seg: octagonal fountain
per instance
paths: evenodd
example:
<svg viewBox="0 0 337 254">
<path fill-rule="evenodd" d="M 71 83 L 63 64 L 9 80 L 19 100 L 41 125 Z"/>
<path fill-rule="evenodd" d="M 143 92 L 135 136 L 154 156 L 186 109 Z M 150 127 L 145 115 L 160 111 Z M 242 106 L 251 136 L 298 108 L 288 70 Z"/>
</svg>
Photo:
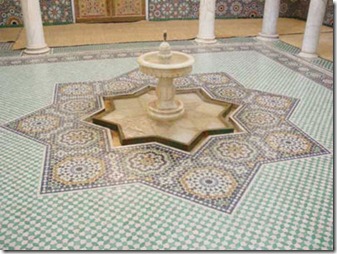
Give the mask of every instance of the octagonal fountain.
<svg viewBox="0 0 337 254">
<path fill-rule="evenodd" d="M 141 72 L 155 77 L 159 79 L 156 89 L 157 99 L 149 103 L 148 108 L 148 113 L 150 117 L 159 120 L 174 120 L 182 116 L 184 112 L 184 106 L 182 102 L 175 98 L 176 90 L 173 82 L 174 78 L 185 76 L 191 72 L 194 61 L 194 57 L 181 52 L 171 51 L 171 47 L 167 41 L 167 33 L 164 33 L 164 40 L 159 47 L 159 51 L 151 52 L 141 55 L 137 60 L 139 64 Z"/>
</svg>

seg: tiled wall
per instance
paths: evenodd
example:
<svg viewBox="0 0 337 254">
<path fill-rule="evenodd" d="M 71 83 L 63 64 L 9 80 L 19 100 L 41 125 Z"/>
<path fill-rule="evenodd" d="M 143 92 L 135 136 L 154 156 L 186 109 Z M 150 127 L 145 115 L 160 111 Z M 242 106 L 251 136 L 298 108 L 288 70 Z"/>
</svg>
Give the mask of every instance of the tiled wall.
<svg viewBox="0 0 337 254">
<path fill-rule="evenodd" d="M 73 22 L 71 0 L 40 0 L 42 15 L 43 22 L 46 24 L 53 24 L 66 23 Z M 21 24 L 23 23 L 22 15 L 21 10 L 20 0 L 0 0 L 0 26 L 7 26 Z M 26 1 L 32 1 L 28 0 Z"/>
<path fill-rule="evenodd" d="M 149 16 L 150 20 L 183 19 L 198 19 L 199 5 L 200 0 L 149 0 Z M 236 18 L 259 17 L 263 17 L 264 0 L 217 0 L 216 13 L 217 18 Z M 73 21 L 72 13 L 71 0 L 40 0 L 41 5 L 43 22 L 46 24 L 51 24 L 68 23 Z M 0 26 L 6 26 L 18 24 L 22 24 L 22 16 L 20 4 L 20 0 L 0 0 Z M 280 17 L 291 17 L 303 19 L 306 19 L 309 6 L 310 0 L 281 0 Z M 333 0 L 328 0 L 328 6 L 324 21 L 324 24 L 332 26 L 333 24 L 333 10 L 334 12 Z"/>
<path fill-rule="evenodd" d="M 151 20 L 180 19 L 193 19 L 198 17 L 199 9 L 199 0 L 184 0 L 186 1 L 178 0 L 149 0 L 149 17 Z M 263 13 L 264 1 L 258 0 L 216 0 L 216 18 L 226 18 L 249 17 L 261 17 Z"/>
<path fill-rule="evenodd" d="M 294 17 L 305 20 L 307 17 L 308 10 L 309 8 L 310 0 L 298 0 L 299 4 L 294 13 Z M 326 25 L 333 26 L 334 16 L 334 9 L 333 0 L 328 0 L 327 8 L 325 16 L 323 23 Z"/>
<path fill-rule="evenodd" d="M 198 17 L 199 7 L 199 0 L 149 0 L 149 16 L 150 20 L 184 19 L 194 19 Z M 264 0 L 216 0 L 216 18 L 236 18 L 259 17 L 263 17 Z M 280 13 L 280 17 L 291 17 L 303 19 L 306 19 L 309 6 L 310 0 L 281 0 Z M 333 0 L 328 0 L 328 5 L 326 15 L 324 20 L 324 24 L 333 26 Z"/>
</svg>

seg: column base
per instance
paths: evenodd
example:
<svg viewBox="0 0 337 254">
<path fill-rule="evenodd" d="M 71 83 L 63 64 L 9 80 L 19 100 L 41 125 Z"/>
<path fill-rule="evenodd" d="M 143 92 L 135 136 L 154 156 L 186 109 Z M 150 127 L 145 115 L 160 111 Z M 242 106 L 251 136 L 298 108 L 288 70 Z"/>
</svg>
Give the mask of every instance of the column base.
<svg viewBox="0 0 337 254">
<path fill-rule="evenodd" d="M 257 35 L 257 39 L 264 41 L 275 41 L 279 40 L 279 36 L 278 34 L 270 35 L 262 33 L 259 33 L 258 37 Z"/>
<path fill-rule="evenodd" d="M 23 52 L 25 53 L 23 54 L 31 55 L 35 55 L 46 54 L 50 52 L 50 49 L 47 45 L 46 47 L 40 48 L 26 48 Z"/>
<path fill-rule="evenodd" d="M 204 44 L 213 44 L 217 42 L 217 40 L 215 38 L 211 39 L 196 38 L 195 40 L 197 43 Z"/>
<path fill-rule="evenodd" d="M 314 53 L 308 53 L 301 51 L 298 55 L 299 57 L 307 59 L 314 59 L 318 57 L 318 55 Z"/>
</svg>

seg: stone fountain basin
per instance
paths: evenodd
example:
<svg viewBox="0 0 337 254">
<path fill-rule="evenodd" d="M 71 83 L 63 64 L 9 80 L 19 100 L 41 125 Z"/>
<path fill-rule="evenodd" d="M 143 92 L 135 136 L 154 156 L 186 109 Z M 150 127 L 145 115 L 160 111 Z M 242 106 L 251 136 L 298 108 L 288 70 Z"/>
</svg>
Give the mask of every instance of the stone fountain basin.
<svg viewBox="0 0 337 254">
<path fill-rule="evenodd" d="M 170 59 L 168 59 L 164 62 L 159 56 L 159 51 L 154 51 L 156 52 L 151 52 L 141 55 L 137 60 L 140 66 L 140 71 L 146 74 L 157 77 L 164 77 L 171 78 L 180 77 L 189 74 L 192 70 L 192 66 L 194 62 L 194 57 L 187 54 L 175 51 L 172 51 L 172 55 Z"/>
</svg>

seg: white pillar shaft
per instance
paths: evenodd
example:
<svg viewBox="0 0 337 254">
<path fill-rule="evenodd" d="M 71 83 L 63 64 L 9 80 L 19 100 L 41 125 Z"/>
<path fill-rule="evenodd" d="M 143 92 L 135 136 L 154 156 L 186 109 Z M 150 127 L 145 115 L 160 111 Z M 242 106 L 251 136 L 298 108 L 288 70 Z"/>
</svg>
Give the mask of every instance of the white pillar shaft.
<svg viewBox="0 0 337 254">
<path fill-rule="evenodd" d="M 45 53 L 49 51 L 49 49 L 45 41 L 43 28 L 39 0 L 21 0 L 21 4 L 25 29 L 26 33 L 27 43 L 25 53 L 30 54 L 40 54 Z"/>
<path fill-rule="evenodd" d="M 265 2 L 263 20 L 262 31 L 259 35 L 260 40 L 261 39 L 272 40 L 278 39 L 277 27 L 277 23 L 279 16 L 280 4 L 280 0 L 266 0 Z"/>
<path fill-rule="evenodd" d="M 200 2 L 199 15 L 199 31 L 196 40 L 197 42 L 206 43 L 212 43 L 216 42 L 215 37 L 215 8 L 216 0 L 201 0 Z"/>
<path fill-rule="evenodd" d="M 324 18 L 326 10 L 327 0 L 311 0 L 310 3 L 309 10 L 307 18 L 306 26 L 300 56 L 305 57 L 317 57 L 317 50 L 319 42 L 320 32 L 321 28 Z"/>
</svg>

